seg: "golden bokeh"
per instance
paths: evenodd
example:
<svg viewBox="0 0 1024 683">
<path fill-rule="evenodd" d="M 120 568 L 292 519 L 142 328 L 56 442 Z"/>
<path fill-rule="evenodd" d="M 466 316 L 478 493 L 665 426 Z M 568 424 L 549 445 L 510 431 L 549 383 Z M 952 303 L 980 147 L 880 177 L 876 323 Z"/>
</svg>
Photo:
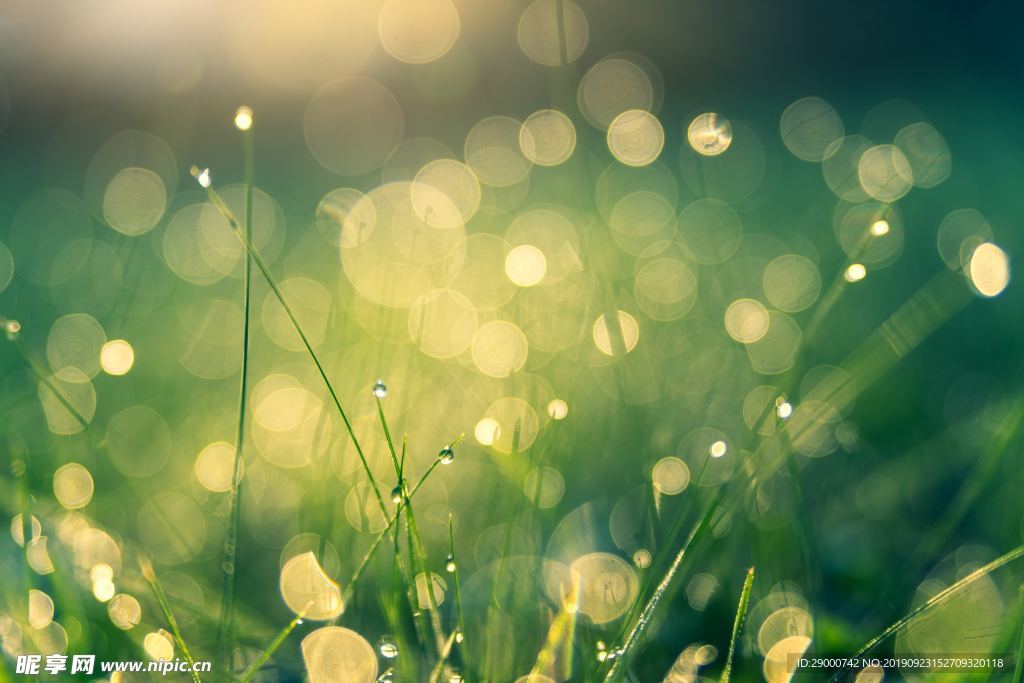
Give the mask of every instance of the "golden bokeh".
<svg viewBox="0 0 1024 683">
<path fill-rule="evenodd" d="M 537 284 L 543 279 L 547 269 L 547 262 L 543 252 L 535 246 L 527 244 L 521 244 L 509 250 L 505 263 L 505 273 L 512 282 L 521 287 L 529 287 Z"/>
<path fill-rule="evenodd" d="M 287 605 L 297 616 L 316 621 L 326 621 L 339 616 L 343 611 L 344 607 L 339 586 L 324 571 L 313 552 L 306 552 L 290 559 L 281 570 L 279 583 L 282 597 Z"/>
<path fill-rule="evenodd" d="M 579 611 L 588 616 L 594 624 L 605 624 L 619 618 L 629 609 L 639 592 L 639 581 L 635 570 L 617 555 L 601 552 L 592 552 L 577 558 L 570 566 L 570 574 L 580 587 L 579 602 Z"/>
<path fill-rule="evenodd" d="M 577 141 L 576 130 L 571 120 L 563 112 L 553 109 L 545 109 L 533 113 L 523 122 L 519 135 L 519 142 L 523 155 L 532 162 L 541 166 L 556 166 L 565 162 L 573 153 Z"/>
<path fill-rule="evenodd" d="M 128 594 L 118 594 L 111 599 L 107 606 L 108 616 L 117 628 L 127 631 L 139 624 L 141 622 L 142 614 L 141 606 L 137 599 Z"/>
<path fill-rule="evenodd" d="M 100 349 L 100 364 L 103 371 L 112 376 L 122 376 L 126 374 L 132 369 L 135 359 L 134 349 L 129 342 L 123 339 L 116 339 L 106 342 Z"/>
<path fill-rule="evenodd" d="M 586 16 L 581 8 L 571 0 L 534 0 L 522 13 L 518 22 L 517 35 L 518 44 L 527 57 L 540 65 L 553 66 L 575 61 L 583 52 L 587 46 L 589 35 L 589 28 Z M 559 28 L 559 9 L 561 9 L 561 32 Z"/>
<path fill-rule="evenodd" d="M 481 203 L 481 188 L 475 173 L 466 165 L 451 159 L 439 159 L 423 166 L 417 173 L 411 186 L 412 205 L 418 216 L 427 224 L 435 228 L 446 229 L 461 227 L 475 215 Z"/>
<path fill-rule="evenodd" d="M 715 113 L 703 113 L 694 118 L 690 123 L 687 129 L 687 140 L 692 149 L 702 156 L 716 156 L 727 151 L 732 143 L 732 126 L 727 119 Z"/>
<path fill-rule="evenodd" d="M 913 171 L 909 161 L 900 149 L 892 145 L 877 145 L 864 151 L 858 163 L 858 177 L 862 188 L 870 196 L 882 202 L 893 202 L 903 197 L 913 186 Z"/>
<path fill-rule="evenodd" d="M 91 501 L 94 490 L 94 483 L 90 472 L 83 466 L 77 463 L 68 463 L 60 467 L 54 474 L 53 485 L 54 495 L 63 507 L 70 510 L 78 509 L 86 506 Z"/>
<path fill-rule="evenodd" d="M 174 648 L 173 637 L 167 631 L 160 629 L 159 631 L 147 633 L 143 640 L 143 647 L 146 654 L 152 661 L 169 661 L 173 660 L 174 654 Z"/>
<path fill-rule="evenodd" d="M 521 122 L 508 116 L 494 116 L 483 119 L 472 128 L 466 138 L 464 146 L 464 155 L 466 162 L 483 184 L 504 189 L 522 181 L 530 174 L 531 162 L 523 153 L 520 147 Z"/>
<path fill-rule="evenodd" d="M 997 297 L 1007 286 L 1010 279 L 1009 260 L 1005 252 L 995 244 L 989 243 L 983 243 L 974 250 L 970 260 L 969 273 L 971 281 L 975 288 L 983 297 Z"/>
<path fill-rule="evenodd" d="M 615 158 L 623 164 L 631 166 L 645 166 L 656 160 L 664 145 L 664 130 L 656 117 L 647 111 L 639 109 L 632 109 L 621 113 L 608 125 L 607 140 L 609 149 Z"/>
<path fill-rule="evenodd" d="M 507 377 L 521 369 L 526 362 L 529 349 L 527 340 L 521 329 L 511 322 L 502 320 L 495 320 L 480 326 L 473 338 L 471 350 L 474 364 L 485 375 L 498 378 Z"/>
<path fill-rule="evenodd" d="M 646 71 L 633 60 L 622 57 L 611 57 L 600 61 L 588 70 L 580 82 L 577 99 L 581 111 L 590 123 L 601 130 L 606 130 L 617 116 L 628 110 L 652 111 L 656 103 L 655 89 L 650 77 Z"/>
<path fill-rule="evenodd" d="M 439 59 L 451 49 L 459 36 L 461 25 L 459 13 L 450 0 L 386 0 L 380 8 L 378 27 L 381 43 L 386 51 L 397 60 L 411 64 L 422 64 Z"/>
<path fill-rule="evenodd" d="M 833 144 L 844 136 L 845 130 L 840 116 L 829 103 L 819 97 L 805 97 L 789 105 L 783 113 L 780 122 L 780 134 L 785 145 L 794 156 L 805 161 L 820 162 L 838 150 Z"/>
<path fill-rule="evenodd" d="M 199 483 L 207 490 L 213 492 L 225 492 L 231 489 L 235 457 L 235 449 L 233 445 L 223 441 L 216 441 L 204 447 L 197 456 L 194 465 L 194 472 Z M 242 473 L 242 461 L 239 461 L 239 477 Z"/>
<path fill-rule="evenodd" d="M 634 350 L 639 340 L 640 334 L 640 329 L 636 318 L 626 311 L 618 310 L 617 315 L 618 326 L 616 331 L 610 330 L 605 314 L 600 315 L 595 321 L 592 328 L 592 338 L 599 351 L 609 356 L 615 356 L 620 352 L 618 348 L 621 343 L 623 352 L 628 353 Z"/>
<path fill-rule="evenodd" d="M 373 683 L 377 680 L 378 668 L 376 652 L 366 639 L 356 632 L 346 628 L 335 626 L 328 626 L 316 630 L 305 637 L 301 643 L 302 654 L 310 683 Z"/>
<path fill-rule="evenodd" d="M 750 344 L 763 338 L 769 330 L 769 314 L 764 305 L 754 299 L 740 299 L 731 303 L 725 312 L 725 327 L 730 337 L 744 344 Z"/>
<path fill-rule="evenodd" d="M 163 216 L 167 206 L 167 193 L 159 175 L 149 169 L 141 168 L 125 168 L 112 178 L 103 197 L 103 217 L 112 228 L 126 235 L 139 235 L 147 232 L 155 227 Z"/>
</svg>

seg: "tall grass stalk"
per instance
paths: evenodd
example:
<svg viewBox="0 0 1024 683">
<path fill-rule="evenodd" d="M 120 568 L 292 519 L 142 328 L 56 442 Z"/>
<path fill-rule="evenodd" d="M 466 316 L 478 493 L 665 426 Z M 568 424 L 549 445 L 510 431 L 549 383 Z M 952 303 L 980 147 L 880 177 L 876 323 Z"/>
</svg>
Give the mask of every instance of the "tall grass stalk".
<svg viewBox="0 0 1024 683">
<path fill-rule="evenodd" d="M 458 558 L 455 548 L 453 524 L 453 515 L 449 512 L 448 523 L 449 549 L 449 556 L 452 568 L 453 588 L 456 607 L 456 632 L 458 636 L 457 640 L 461 649 L 461 659 L 465 662 L 468 658 L 465 641 L 467 637 L 465 627 L 460 580 L 460 573 Z M 467 683 L 472 683 L 467 670 L 466 675 Z"/>
<path fill-rule="evenodd" d="M 192 679 L 196 683 L 201 683 L 199 676 L 195 669 L 193 657 L 183 638 L 176 618 L 149 560 L 144 556 L 140 556 L 139 561 L 140 569 L 144 579 L 148 584 L 171 631 L 175 642 L 181 651 L 184 658 L 190 666 Z"/>
<path fill-rule="evenodd" d="M 235 235 L 239 239 L 284 310 L 293 328 L 297 332 L 304 347 L 314 364 L 343 422 L 356 450 L 362 466 L 382 511 L 387 517 L 387 507 L 379 487 L 352 426 L 351 422 L 341 403 L 336 391 L 302 327 L 265 261 L 241 229 L 238 221 L 213 187 L 209 186 L 206 190 L 209 199 L 228 222 Z"/>
<path fill-rule="evenodd" d="M 241 496 L 240 470 L 243 459 L 248 372 L 251 301 L 251 281 L 252 259 L 247 251 L 244 262 L 243 292 L 242 358 L 239 385 L 239 405 L 229 502 L 228 525 L 224 544 L 222 561 L 223 581 L 216 645 L 222 671 L 230 672 L 234 646 L 234 606 L 236 595 L 236 565 Z M 244 155 L 245 212 L 244 230 L 247 241 L 251 243 L 253 231 L 254 144 L 252 128 L 242 132 Z"/>
<path fill-rule="evenodd" d="M 303 622 L 305 611 L 297 615 L 282 629 L 263 652 L 251 662 L 239 679 L 240 683 L 248 683 L 265 664 L 287 639 L 294 629 Z"/>
<path fill-rule="evenodd" d="M 750 597 L 751 590 L 755 575 L 755 569 L 753 566 L 748 569 L 741 592 L 738 606 L 732 629 L 725 665 L 719 683 L 728 683 L 730 679 L 737 640 L 745 619 Z"/>
</svg>

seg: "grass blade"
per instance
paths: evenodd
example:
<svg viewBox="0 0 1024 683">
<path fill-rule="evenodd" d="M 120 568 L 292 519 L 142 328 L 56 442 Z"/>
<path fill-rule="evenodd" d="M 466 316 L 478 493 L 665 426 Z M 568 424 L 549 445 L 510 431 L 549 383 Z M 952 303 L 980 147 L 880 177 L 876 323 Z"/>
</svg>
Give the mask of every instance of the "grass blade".
<svg viewBox="0 0 1024 683">
<path fill-rule="evenodd" d="M 284 310 L 292 326 L 296 331 L 304 347 L 314 364 L 328 391 L 329 395 L 343 422 L 356 450 L 362 466 L 381 509 L 387 517 L 387 506 L 350 421 L 331 382 L 320 360 L 287 300 L 264 260 L 241 229 L 238 220 L 211 186 L 207 186 L 206 191 L 209 199 L 228 222 L 234 233 L 248 253 Z"/>
<path fill-rule="evenodd" d="M 628 634 L 619 654 L 614 659 L 604 679 L 605 683 L 612 683 L 617 680 L 634 655 L 640 641 L 650 624 L 659 605 L 669 590 L 687 554 L 696 541 L 703 536 L 721 502 L 728 487 L 723 486 L 719 491 L 676 555 L 672 563 L 637 617 L 636 622 Z"/>
<path fill-rule="evenodd" d="M 240 683 L 248 683 L 256 673 L 260 670 L 279 648 L 297 626 L 302 623 L 304 616 L 304 612 L 292 619 L 277 635 L 263 652 L 255 659 L 250 664 L 243 673 L 240 679 Z"/>
<path fill-rule="evenodd" d="M 744 622 L 749 601 L 752 586 L 755 576 L 755 569 L 753 566 L 748 569 L 741 593 L 730 639 L 729 646 L 724 668 L 720 679 L 720 683 L 728 683 L 730 679 L 737 638 Z"/>
<path fill-rule="evenodd" d="M 139 561 L 141 573 L 148 584 L 172 632 L 173 637 L 183 656 L 190 666 L 192 678 L 195 683 L 200 683 L 200 679 L 195 669 L 194 660 L 181 634 L 179 626 L 164 592 L 149 560 L 143 556 Z"/>
<path fill-rule="evenodd" d="M 251 303 L 251 284 L 252 258 L 247 252 L 245 258 L 243 284 L 243 325 L 242 356 L 239 387 L 239 402 L 235 449 L 229 498 L 229 515 L 222 562 L 223 582 L 220 618 L 218 624 L 216 653 L 220 656 L 222 671 L 229 672 L 234 648 L 234 608 L 236 588 L 236 564 L 241 495 L 240 469 L 243 458 L 247 388 Z M 248 241 L 252 240 L 253 208 L 253 177 L 254 173 L 253 152 L 254 146 L 252 129 L 243 132 L 245 187 L 245 234 Z"/>
<path fill-rule="evenodd" d="M 898 632 L 920 614 L 932 608 L 945 602 L 960 590 L 974 582 L 1024 555 L 1024 545 L 1020 545 L 989 563 L 979 568 L 935 595 L 931 598 L 888 627 L 869 641 L 852 656 L 860 657 L 870 652 L 890 636 Z M 842 674 L 840 670 L 829 681 L 837 681 Z"/>
</svg>

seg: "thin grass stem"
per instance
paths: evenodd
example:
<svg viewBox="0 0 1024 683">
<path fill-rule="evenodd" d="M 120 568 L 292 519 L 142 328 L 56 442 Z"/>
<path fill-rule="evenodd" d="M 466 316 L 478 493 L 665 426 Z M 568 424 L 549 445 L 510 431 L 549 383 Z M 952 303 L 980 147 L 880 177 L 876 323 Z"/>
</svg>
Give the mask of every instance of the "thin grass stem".
<svg viewBox="0 0 1024 683">
<path fill-rule="evenodd" d="M 277 635 L 263 652 L 255 659 L 250 664 L 245 670 L 239 680 L 240 683 L 248 683 L 252 678 L 266 663 L 281 646 L 296 627 L 303 622 L 304 612 L 294 617 Z"/>
<path fill-rule="evenodd" d="M 166 595 L 161 586 L 150 561 L 142 555 L 139 560 L 141 573 L 148 584 L 171 630 L 175 642 L 181 651 L 183 656 L 190 666 L 192 678 L 195 683 L 200 683 L 199 675 L 195 670 L 195 663 L 190 651 L 183 638 L 177 621 Z"/>
<path fill-rule="evenodd" d="M 753 566 L 748 569 L 741 592 L 738 606 L 731 634 L 725 665 L 720 679 L 720 683 L 728 683 L 731 677 L 732 665 L 735 653 L 737 639 L 744 622 L 749 602 L 752 585 L 755 577 L 755 569 Z"/>
</svg>

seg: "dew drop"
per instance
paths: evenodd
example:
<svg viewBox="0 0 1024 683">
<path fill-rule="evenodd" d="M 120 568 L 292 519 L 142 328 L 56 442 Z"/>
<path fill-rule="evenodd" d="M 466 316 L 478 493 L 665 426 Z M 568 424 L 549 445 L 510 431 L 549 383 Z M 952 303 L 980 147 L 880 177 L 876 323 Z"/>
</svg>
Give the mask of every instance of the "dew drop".
<svg viewBox="0 0 1024 683">
<path fill-rule="evenodd" d="M 378 379 L 372 387 L 372 392 L 375 397 L 379 399 L 386 397 L 388 393 L 388 389 L 382 380 Z"/>
<path fill-rule="evenodd" d="M 21 325 L 19 321 L 15 320 L 7 320 L 4 324 L 4 332 L 7 339 L 13 341 L 17 339 L 21 330 Z"/>
<path fill-rule="evenodd" d="M 453 556 L 449 554 L 447 558 L 445 567 L 447 572 L 451 573 L 455 572 L 456 568 L 456 564 Z"/>
<path fill-rule="evenodd" d="M 390 659 L 397 657 L 399 653 L 399 650 L 396 641 L 389 635 L 385 635 L 380 638 L 377 643 L 378 650 L 383 657 Z"/>
<path fill-rule="evenodd" d="M 391 498 L 394 504 L 398 504 L 402 502 L 404 493 L 403 486 L 400 482 L 397 486 L 395 486 L 391 493 Z"/>
<path fill-rule="evenodd" d="M 205 189 L 210 187 L 212 180 L 209 168 L 200 168 L 196 166 L 192 166 L 190 170 L 191 175 L 193 176 L 201 187 Z"/>
<path fill-rule="evenodd" d="M 446 465 L 451 464 L 455 457 L 454 451 L 449 445 L 441 449 L 438 455 L 438 458 L 441 464 Z"/>
</svg>

